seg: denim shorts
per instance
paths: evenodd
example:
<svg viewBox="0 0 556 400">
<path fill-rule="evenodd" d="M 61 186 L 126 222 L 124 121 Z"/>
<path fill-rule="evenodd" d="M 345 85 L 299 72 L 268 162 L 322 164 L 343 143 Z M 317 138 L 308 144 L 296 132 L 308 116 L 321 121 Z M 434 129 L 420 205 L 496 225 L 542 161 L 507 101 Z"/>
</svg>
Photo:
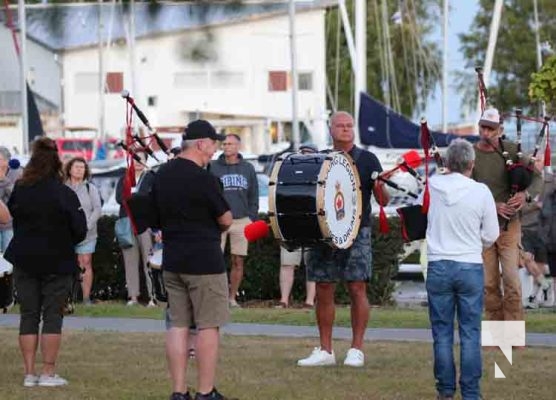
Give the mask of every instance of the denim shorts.
<svg viewBox="0 0 556 400">
<path fill-rule="evenodd" d="M 90 240 L 84 241 L 75 246 L 75 250 L 76 254 L 91 254 L 95 252 L 96 244 L 97 240 L 96 239 L 92 239 Z"/>
<path fill-rule="evenodd" d="M 333 249 L 327 246 L 316 247 L 309 250 L 307 254 L 307 278 L 309 281 L 322 282 L 336 282 L 340 280 L 349 282 L 354 281 L 369 281 L 371 277 L 372 265 L 371 227 L 362 227 L 359 232 L 351 248 L 345 250 L 339 249 Z"/>
</svg>

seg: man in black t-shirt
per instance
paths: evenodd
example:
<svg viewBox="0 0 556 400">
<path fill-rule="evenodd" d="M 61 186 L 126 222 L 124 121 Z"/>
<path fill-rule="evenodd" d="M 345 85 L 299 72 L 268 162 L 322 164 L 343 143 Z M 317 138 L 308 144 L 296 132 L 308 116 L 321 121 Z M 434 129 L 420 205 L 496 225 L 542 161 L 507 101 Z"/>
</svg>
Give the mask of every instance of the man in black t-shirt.
<svg viewBox="0 0 556 400">
<path fill-rule="evenodd" d="M 316 282 L 316 312 L 320 338 L 320 347 L 316 348 L 309 357 L 299 360 L 297 366 L 313 366 L 334 365 L 336 361 L 332 346 L 332 330 L 334 321 L 335 307 L 334 299 L 336 282 L 342 279 L 346 282 L 351 300 L 352 332 L 352 342 L 344 361 L 344 365 L 361 368 L 364 364 L 364 355 L 362 351 L 363 339 L 369 316 L 369 305 L 366 289 L 371 276 L 372 251 L 371 246 L 371 209 L 370 198 L 372 193 L 383 206 L 389 202 L 389 195 L 381 181 L 372 180 L 372 172 L 383 172 L 379 161 L 375 155 L 354 145 L 354 122 L 352 116 L 345 112 L 337 112 L 331 118 L 331 132 L 334 150 L 346 152 L 354 159 L 360 178 L 363 206 L 363 212 L 359 232 L 351 248 L 347 250 L 334 250 L 325 245 L 311 249 L 308 254 L 307 266 L 308 270 L 307 279 Z"/>
<path fill-rule="evenodd" d="M 161 167 L 157 173 L 151 194 L 154 214 L 154 223 L 162 232 L 164 246 L 162 266 L 164 283 L 168 294 L 168 309 L 170 328 L 167 332 L 166 349 L 169 368 L 173 384 L 172 400 L 191 400 L 186 384 L 188 327 L 195 324 L 198 329 L 196 356 L 199 362 L 197 392 L 194 400 L 213 399 L 225 399 L 213 386 L 218 353 L 219 329 L 229 319 L 228 300 L 228 287 L 223 255 L 220 249 L 220 235 L 232 224 L 232 215 L 223 194 L 218 179 L 205 170 L 216 149 L 216 142 L 224 139 L 223 135 L 218 135 L 210 123 L 201 119 L 189 123 L 183 136 L 182 151 L 177 157 Z"/>
</svg>

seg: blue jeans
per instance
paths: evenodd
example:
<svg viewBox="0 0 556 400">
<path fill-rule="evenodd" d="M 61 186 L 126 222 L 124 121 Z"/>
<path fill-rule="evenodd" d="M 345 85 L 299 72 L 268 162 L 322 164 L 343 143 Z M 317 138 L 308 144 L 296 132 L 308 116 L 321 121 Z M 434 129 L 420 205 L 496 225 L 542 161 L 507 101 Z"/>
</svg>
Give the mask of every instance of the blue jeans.
<svg viewBox="0 0 556 400">
<path fill-rule="evenodd" d="M 460 387 L 463 400 L 478 400 L 480 396 L 480 380 L 482 372 L 481 345 L 481 323 L 483 304 L 484 278 L 483 264 L 467 263 L 446 260 L 428 262 L 427 286 L 429 313 L 434 343 L 434 370 L 437 392 L 444 396 L 453 396 L 456 390 L 456 373 L 453 354 L 454 334 L 454 318 L 457 313 L 460 342 Z"/>
<path fill-rule="evenodd" d="M 4 253 L 6 250 L 10 242 L 13 237 L 13 229 L 9 228 L 11 229 L 1 230 L 0 231 L 0 252 Z"/>
</svg>

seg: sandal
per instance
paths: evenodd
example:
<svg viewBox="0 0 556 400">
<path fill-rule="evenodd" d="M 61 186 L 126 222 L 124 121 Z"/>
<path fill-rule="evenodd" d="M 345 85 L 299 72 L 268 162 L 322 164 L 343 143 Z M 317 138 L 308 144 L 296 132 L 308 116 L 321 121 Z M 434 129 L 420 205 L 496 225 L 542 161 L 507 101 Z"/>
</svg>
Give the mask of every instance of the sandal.
<svg viewBox="0 0 556 400">
<path fill-rule="evenodd" d="M 288 308 L 288 304 L 287 304 L 283 302 L 280 302 L 273 308 L 280 309 Z"/>
</svg>

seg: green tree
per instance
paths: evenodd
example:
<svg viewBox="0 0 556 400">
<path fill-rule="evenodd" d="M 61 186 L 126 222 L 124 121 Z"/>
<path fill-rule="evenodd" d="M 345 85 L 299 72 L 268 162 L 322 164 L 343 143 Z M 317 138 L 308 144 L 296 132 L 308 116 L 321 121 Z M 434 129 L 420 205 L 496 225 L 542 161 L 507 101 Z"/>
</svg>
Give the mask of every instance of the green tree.
<svg viewBox="0 0 556 400">
<path fill-rule="evenodd" d="M 505 112 L 517 107 L 532 111 L 535 105 L 530 102 L 528 95 L 528 90 L 531 79 L 531 74 L 536 71 L 536 51 L 533 0 L 505 0 L 503 8 L 490 81 L 489 94 L 490 103 Z M 475 17 L 469 32 L 460 35 L 463 52 L 469 72 L 462 75 L 459 80 L 459 87 L 465 94 L 465 100 L 466 104 L 473 106 L 477 98 L 474 71 L 476 65 L 483 65 L 486 55 L 494 4 L 494 0 L 480 0 L 479 11 Z M 538 0 L 540 30 L 539 34 L 541 43 L 556 39 L 556 3 L 552 0 Z"/>
<path fill-rule="evenodd" d="M 430 34 L 435 27 L 434 21 L 438 21 L 440 9 L 438 0 L 407 1 L 401 2 L 397 0 L 367 0 L 367 93 L 386 104 L 386 93 L 390 94 L 390 103 L 392 108 L 407 116 L 412 116 L 425 110 L 425 102 L 434 89 L 440 78 L 441 57 L 437 45 L 429 40 Z M 337 8 L 331 8 L 327 14 L 326 25 L 326 43 L 327 73 L 329 88 L 329 108 L 353 111 L 353 77 L 350 57 L 345 36 Z M 386 65 L 386 42 L 385 37 L 386 25 L 388 25 L 393 64 L 393 68 Z M 353 27 L 353 2 L 346 2 Z M 401 23 L 397 23 L 391 18 L 399 10 L 401 14 Z M 390 87 L 388 92 L 385 77 L 386 71 L 390 71 Z M 382 1 L 386 1 L 386 13 L 382 8 Z"/>
<path fill-rule="evenodd" d="M 547 106 L 547 111 L 549 115 L 556 112 L 556 56 L 551 56 L 544 64 L 540 71 L 532 74 L 532 79 L 529 88 L 529 95 L 532 101 L 544 101 Z"/>
</svg>

